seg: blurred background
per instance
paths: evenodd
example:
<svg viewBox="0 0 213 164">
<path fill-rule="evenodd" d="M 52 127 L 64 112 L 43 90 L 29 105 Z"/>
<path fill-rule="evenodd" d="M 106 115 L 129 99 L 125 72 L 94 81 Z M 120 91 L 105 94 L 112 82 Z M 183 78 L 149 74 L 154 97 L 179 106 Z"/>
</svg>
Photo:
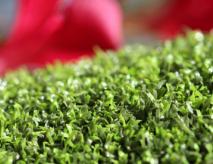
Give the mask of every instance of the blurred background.
<svg viewBox="0 0 213 164">
<path fill-rule="evenodd" d="M 14 21 L 16 12 L 16 8 L 17 4 L 16 5 L 16 0 L 0 0 L 0 39 L 2 40 L 7 36 L 10 31 L 12 26 L 12 22 Z"/>
<path fill-rule="evenodd" d="M 213 0 L 114 0 L 119 2 L 121 7 L 122 7 L 124 19 L 123 26 L 124 35 L 125 39 L 125 43 L 136 43 L 140 42 L 150 44 L 157 42 L 163 38 L 168 38 L 175 35 L 183 26 L 187 28 L 198 29 L 204 31 L 209 31 L 213 26 Z M 2 41 L 9 33 L 16 14 L 17 4 L 17 0 L 0 0 L 0 40 Z M 155 28 L 150 28 L 154 23 Z M 159 36 L 159 30 L 161 35 Z"/>
<path fill-rule="evenodd" d="M 125 39 L 127 44 L 141 43 L 150 44 L 155 44 L 155 43 L 160 41 L 161 39 L 155 35 L 157 34 L 147 26 L 147 22 L 146 20 L 156 11 L 167 5 L 168 5 L 170 0 L 120 0 L 120 2 L 124 12 L 124 31 Z"/>
<path fill-rule="evenodd" d="M 146 23 L 142 21 L 154 11 L 158 9 L 167 4 L 169 0 L 119 0 L 120 5 L 122 6 L 124 17 L 123 28 L 125 39 L 125 43 L 136 43 L 140 42 L 147 43 L 152 43 L 156 42 L 156 39 L 158 39 L 152 31 L 147 28 Z M 12 24 L 15 18 L 17 6 L 17 0 L 0 0 L 0 40 L 2 41 L 9 33 L 11 29 Z"/>
<path fill-rule="evenodd" d="M 94 56 L 96 48 L 104 50 L 116 50 L 126 44 L 138 44 L 155 45 L 167 39 L 173 39 L 179 34 L 184 35 L 187 30 L 199 30 L 206 33 L 212 31 L 213 25 L 213 0 L 0 0 L 0 75 L 9 70 L 18 68 L 21 66 L 27 66 L 30 68 L 35 68 L 40 67 L 58 60 L 62 62 L 72 62 L 84 57 L 90 57 Z"/>
</svg>

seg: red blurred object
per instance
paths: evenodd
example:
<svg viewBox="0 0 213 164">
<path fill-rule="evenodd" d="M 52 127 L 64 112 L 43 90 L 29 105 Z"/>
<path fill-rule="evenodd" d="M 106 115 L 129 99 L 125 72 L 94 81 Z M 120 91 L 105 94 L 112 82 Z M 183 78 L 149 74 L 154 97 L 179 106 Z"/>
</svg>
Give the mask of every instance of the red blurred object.
<svg viewBox="0 0 213 164">
<path fill-rule="evenodd" d="M 121 45 L 122 39 L 122 15 L 120 7 L 116 0 L 19 0 L 19 8 L 15 23 L 11 34 L 7 41 L 0 48 L 0 72 L 2 73 L 10 69 L 15 69 L 22 65 L 26 65 L 30 67 L 35 67 L 42 66 L 48 63 L 52 63 L 56 60 L 60 60 L 63 62 L 70 61 L 74 61 L 84 56 L 92 56 L 94 47 L 97 46 L 104 50 L 109 49 L 116 49 Z"/>
<path fill-rule="evenodd" d="M 184 32 L 186 28 L 198 30 L 202 30 L 203 32 L 207 32 L 211 30 L 213 27 L 213 1 L 211 0 L 170 0 L 168 5 L 166 6 L 165 6 L 155 13 L 151 20 L 151 25 L 155 30 L 159 32 L 160 36 L 164 38 L 170 38 L 175 36 L 180 33 Z"/>
</svg>

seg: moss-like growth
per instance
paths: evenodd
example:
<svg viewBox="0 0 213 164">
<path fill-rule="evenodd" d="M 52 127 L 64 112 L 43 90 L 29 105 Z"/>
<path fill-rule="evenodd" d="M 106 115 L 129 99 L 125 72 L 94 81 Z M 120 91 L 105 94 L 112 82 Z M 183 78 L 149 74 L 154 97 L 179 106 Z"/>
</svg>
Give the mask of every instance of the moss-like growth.
<svg viewBox="0 0 213 164">
<path fill-rule="evenodd" d="M 212 163 L 213 157 L 213 36 L 204 36 L 201 32 L 190 33 L 186 38 L 179 38 L 173 42 L 169 41 L 157 48 L 149 48 L 142 46 L 128 47 L 116 53 L 109 53 L 105 56 L 100 52 L 94 60 L 86 60 L 74 65 L 59 65 L 49 66 L 45 69 L 38 70 L 33 73 L 23 70 L 8 75 L 0 81 L 0 163 L 24 162 L 29 163 L 151 163 Z"/>
</svg>

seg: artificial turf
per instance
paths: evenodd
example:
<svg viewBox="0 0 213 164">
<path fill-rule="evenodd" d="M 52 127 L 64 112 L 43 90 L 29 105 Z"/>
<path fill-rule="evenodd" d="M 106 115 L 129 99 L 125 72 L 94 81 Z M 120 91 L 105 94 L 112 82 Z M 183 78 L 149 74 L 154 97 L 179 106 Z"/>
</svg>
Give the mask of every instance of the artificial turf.
<svg viewBox="0 0 213 164">
<path fill-rule="evenodd" d="M 68 65 L 57 64 L 47 66 L 47 68 L 30 72 L 24 69 L 11 73 L 0 79 L 0 163 L 130 163 L 209 163 L 213 163 L 213 35 L 204 35 L 199 32 L 191 32 L 185 37 L 180 37 L 173 41 L 167 41 L 162 45 L 152 48 L 141 45 L 127 47 L 117 52 L 97 52 L 97 56 L 92 60 L 83 60 L 76 64 Z"/>
</svg>

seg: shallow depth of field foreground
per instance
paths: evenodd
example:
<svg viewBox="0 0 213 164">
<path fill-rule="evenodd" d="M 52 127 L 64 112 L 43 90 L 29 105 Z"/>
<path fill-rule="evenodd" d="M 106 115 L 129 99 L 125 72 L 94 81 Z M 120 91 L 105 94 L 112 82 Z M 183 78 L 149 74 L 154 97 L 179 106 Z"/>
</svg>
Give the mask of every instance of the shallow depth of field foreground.
<svg viewBox="0 0 213 164">
<path fill-rule="evenodd" d="M 192 32 L 185 38 L 179 38 L 175 41 L 167 42 L 155 48 L 140 46 L 127 47 L 117 52 L 110 52 L 106 54 L 98 52 L 94 60 L 84 60 L 74 65 L 62 65 L 58 64 L 33 72 L 29 72 L 23 69 L 16 72 L 8 74 L 0 80 L 0 163 L 12 163 L 16 162 L 31 163 L 147 163 L 213 163 L 213 157 L 213 39 L 212 35 L 205 36 L 199 32 Z"/>
</svg>

